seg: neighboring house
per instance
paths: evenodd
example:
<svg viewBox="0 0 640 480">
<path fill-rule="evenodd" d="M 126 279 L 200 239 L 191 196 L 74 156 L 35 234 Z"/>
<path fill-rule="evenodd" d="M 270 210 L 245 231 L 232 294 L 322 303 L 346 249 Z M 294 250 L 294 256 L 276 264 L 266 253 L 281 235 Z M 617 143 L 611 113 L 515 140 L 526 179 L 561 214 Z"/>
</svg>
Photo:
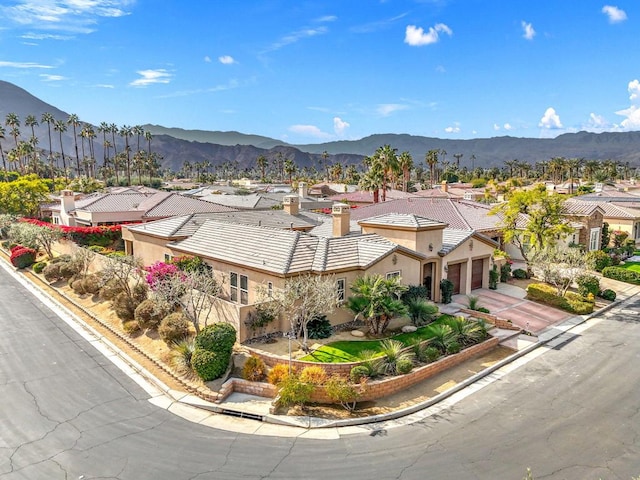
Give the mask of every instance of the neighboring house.
<svg viewBox="0 0 640 480">
<path fill-rule="evenodd" d="M 567 222 L 574 230 L 566 239 L 566 244 L 583 245 L 587 251 L 598 250 L 601 248 L 601 237 L 604 215 L 604 209 L 597 203 L 593 202 L 565 201 L 563 205 L 563 215 Z"/>
<path fill-rule="evenodd" d="M 199 213 L 168 218 L 152 222 L 132 225 L 123 225 L 122 236 L 125 246 L 125 250 L 128 255 L 137 255 L 146 266 L 161 260 L 167 261 L 173 257 L 173 252 L 167 245 L 172 242 L 187 238 L 194 234 L 206 220 L 214 220 L 220 222 L 267 227 L 277 229 L 306 232 L 322 227 L 331 217 L 327 215 L 300 211 L 298 205 L 298 198 L 295 194 L 285 197 L 283 209 L 279 210 L 259 211 L 238 211 L 215 213 Z"/>
<path fill-rule="evenodd" d="M 640 202 L 622 201 L 608 202 L 610 201 L 584 201 L 585 195 L 568 200 L 565 204 L 573 204 L 578 205 L 573 208 L 588 208 L 593 205 L 597 206 L 602 212 L 603 222 L 608 223 L 610 231 L 623 231 L 629 234 L 629 238 L 634 239 L 639 246 L 640 242 Z M 603 197 L 596 197 L 589 195 L 591 199 Z"/>
<path fill-rule="evenodd" d="M 356 191 L 354 192 L 350 192 L 340 193 L 327 197 L 330 201 L 348 203 L 349 205 L 362 206 L 375 204 L 373 192 L 365 191 Z M 383 202 L 383 194 L 381 189 L 379 192 L 378 203 L 385 203 L 394 200 L 412 198 L 419 198 L 416 194 L 392 189 L 388 189 L 385 193 L 386 202 Z"/>
<path fill-rule="evenodd" d="M 62 190 L 60 204 L 50 209 L 53 223 L 69 226 L 93 226 L 145 222 L 187 213 L 220 212 L 234 211 L 231 208 L 187 197 L 171 192 L 145 193 L 97 193 L 91 194 L 77 200 L 74 192 L 67 190 Z"/>
</svg>

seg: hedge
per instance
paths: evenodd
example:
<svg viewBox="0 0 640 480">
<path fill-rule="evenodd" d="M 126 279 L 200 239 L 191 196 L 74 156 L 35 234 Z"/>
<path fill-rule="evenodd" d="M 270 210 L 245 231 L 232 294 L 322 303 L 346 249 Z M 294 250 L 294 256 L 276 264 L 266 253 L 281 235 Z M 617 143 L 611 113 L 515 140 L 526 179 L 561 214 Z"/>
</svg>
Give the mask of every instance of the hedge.
<svg viewBox="0 0 640 480">
<path fill-rule="evenodd" d="M 580 314 L 587 314 L 593 312 L 593 303 L 583 300 L 581 296 L 568 291 L 564 298 L 557 295 L 556 288 L 546 284 L 536 283 L 530 284 L 527 288 L 527 299 L 535 301 L 573 313 Z"/>
<path fill-rule="evenodd" d="M 108 246 L 121 239 L 121 225 L 82 227 L 73 227 L 53 224 L 32 218 L 23 218 L 19 221 L 36 225 L 42 227 L 46 227 L 59 230 L 63 232 L 65 238 L 73 241 L 79 245 L 89 246 L 93 245 Z"/>
<path fill-rule="evenodd" d="M 620 267 L 611 266 L 605 268 L 602 272 L 603 276 L 608 278 L 638 285 L 640 285 L 640 273 Z"/>
<path fill-rule="evenodd" d="M 18 245 L 11 249 L 10 260 L 13 266 L 19 269 L 25 268 L 34 264 L 36 259 L 37 253 L 34 249 Z"/>
</svg>

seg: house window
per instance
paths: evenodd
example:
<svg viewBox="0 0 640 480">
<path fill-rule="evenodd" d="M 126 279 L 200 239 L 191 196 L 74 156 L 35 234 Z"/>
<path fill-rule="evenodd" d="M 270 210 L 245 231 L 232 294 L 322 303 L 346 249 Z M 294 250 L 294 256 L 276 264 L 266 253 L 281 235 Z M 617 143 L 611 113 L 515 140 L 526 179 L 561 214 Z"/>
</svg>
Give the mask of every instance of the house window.
<svg viewBox="0 0 640 480">
<path fill-rule="evenodd" d="M 273 284 L 272 282 L 268 282 L 267 287 L 267 296 L 270 298 L 274 297 L 273 296 Z"/>
<path fill-rule="evenodd" d="M 345 292 L 346 280 L 343 278 L 339 279 L 337 279 L 336 284 L 337 303 L 343 303 L 345 300 Z"/>
<path fill-rule="evenodd" d="M 171 261 L 173 257 L 171 256 L 173 255 L 168 254 L 164 254 L 164 259 L 165 263 L 167 263 Z"/>
<path fill-rule="evenodd" d="M 240 275 L 240 303 L 244 305 L 248 305 L 248 277 L 244 275 Z"/>
<path fill-rule="evenodd" d="M 590 251 L 597 250 L 598 250 L 599 246 L 600 229 L 598 228 L 592 228 L 590 232 L 589 249 Z"/>
<path fill-rule="evenodd" d="M 230 298 L 232 302 L 237 302 L 238 298 L 238 274 L 234 272 L 230 272 Z"/>
<path fill-rule="evenodd" d="M 401 271 L 394 271 L 392 272 L 388 272 L 386 275 L 386 279 L 390 279 L 401 276 Z"/>
</svg>

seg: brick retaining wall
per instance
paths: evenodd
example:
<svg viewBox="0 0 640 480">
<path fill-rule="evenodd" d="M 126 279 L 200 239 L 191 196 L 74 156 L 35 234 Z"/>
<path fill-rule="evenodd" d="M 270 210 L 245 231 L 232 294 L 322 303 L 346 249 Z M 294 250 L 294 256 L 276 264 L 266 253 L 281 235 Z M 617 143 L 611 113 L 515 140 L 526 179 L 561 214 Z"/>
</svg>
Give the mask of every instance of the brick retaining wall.
<svg viewBox="0 0 640 480">
<path fill-rule="evenodd" d="M 460 308 L 461 312 L 468 314 L 476 318 L 482 319 L 487 321 L 492 324 L 496 327 L 503 329 L 522 331 L 521 327 L 516 326 L 509 320 L 500 318 L 494 315 L 465 308 Z"/>
</svg>

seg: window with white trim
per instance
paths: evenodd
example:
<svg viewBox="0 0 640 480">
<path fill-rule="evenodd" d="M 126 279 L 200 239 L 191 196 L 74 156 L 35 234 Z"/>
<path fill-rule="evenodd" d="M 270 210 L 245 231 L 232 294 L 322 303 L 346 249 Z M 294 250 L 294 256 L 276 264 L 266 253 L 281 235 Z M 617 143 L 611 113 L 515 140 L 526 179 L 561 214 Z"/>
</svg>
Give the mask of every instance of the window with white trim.
<svg viewBox="0 0 640 480">
<path fill-rule="evenodd" d="M 336 294 L 337 302 L 342 304 L 345 300 L 345 294 L 346 280 L 343 278 L 341 278 L 336 280 Z"/>
<path fill-rule="evenodd" d="M 272 282 L 268 282 L 267 285 L 267 294 L 268 298 L 272 298 L 273 296 L 273 284 Z"/>
<path fill-rule="evenodd" d="M 600 229 L 598 228 L 592 228 L 590 232 L 589 249 L 589 251 L 599 250 L 599 247 Z"/>
<path fill-rule="evenodd" d="M 234 272 L 230 272 L 230 298 L 232 302 L 237 302 L 238 298 L 238 274 Z"/>
<path fill-rule="evenodd" d="M 244 305 L 248 305 L 248 277 L 244 275 L 240 275 L 240 303 Z"/>
<path fill-rule="evenodd" d="M 399 277 L 401 276 L 401 271 L 392 271 L 394 272 L 390 272 L 386 273 L 386 279 L 389 279 Z"/>
<path fill-rule="evenodd" d="M 240 275 L 235 272 L 230 272 L 230 298 L 232 302 L 238 302 L 244 305 L 248 305 L 248 277 L 244 275 Z"/>
</svg>

